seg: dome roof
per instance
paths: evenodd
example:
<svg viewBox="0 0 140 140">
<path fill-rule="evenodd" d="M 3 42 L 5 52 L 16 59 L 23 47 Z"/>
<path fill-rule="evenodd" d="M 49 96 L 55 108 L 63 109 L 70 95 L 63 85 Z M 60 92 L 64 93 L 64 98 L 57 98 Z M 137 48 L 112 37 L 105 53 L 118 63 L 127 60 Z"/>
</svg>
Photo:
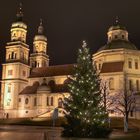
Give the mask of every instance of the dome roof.
<svg viewBox="0 0 140 140">
<path fill-rule="evenodd" d="M 34 41 L 45 41 L 46 43 L 47 39 L 44 35 L 37 35 L 34 37 Z"/>
<path fill-rule="evenodd" d="M 123 26 L 118 24 L 118 25 L 111 26 L 108 30 L 110 33 L 110 31 L 119 30 L 125 30 L 127 29 Z"/>
<path fill-rule="evenodd" d="M 99 49 L 98 51 L 110 49 L 116 49 L 123 48 L 128 49 L 137 50 L 136 46 L 132 43 L 130 41 L 122 40 L 114 40 L 110 42 L 104 46 Z"/>
</svg>

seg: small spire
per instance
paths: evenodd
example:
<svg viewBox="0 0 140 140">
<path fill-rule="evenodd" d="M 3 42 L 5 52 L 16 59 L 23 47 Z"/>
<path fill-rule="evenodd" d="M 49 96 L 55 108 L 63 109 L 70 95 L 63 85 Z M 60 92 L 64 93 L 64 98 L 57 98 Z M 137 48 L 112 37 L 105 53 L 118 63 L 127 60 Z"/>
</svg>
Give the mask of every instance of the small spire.
<svg viewBox="0 0 140 140">
<path fill-rule="evenodd" d="M 22 3 L 20 3 L 19 6 L 16 16 L 17 16 L 17 21 L 22 21 L 23 16 Z"/>
<path fill-rule="evenodd" d="M 84 48 L 88 45 L 87 44 L 85 40 L 82 41 L 83 45 L 82 43 L 82 48 Z"/>
<path fill-rule="evenodd" d="M 116 16 L 115 23 L 117 26 L 119 24 L 119 20 L 118 16 Z"/>
<path fill-rule="evenodd" d="M 43 25 L 43 21 L 44 20 L 40 19 L 40 24 L 38 28 L 38 34 L 43 34 L 44 30 Z"/>
</svg>

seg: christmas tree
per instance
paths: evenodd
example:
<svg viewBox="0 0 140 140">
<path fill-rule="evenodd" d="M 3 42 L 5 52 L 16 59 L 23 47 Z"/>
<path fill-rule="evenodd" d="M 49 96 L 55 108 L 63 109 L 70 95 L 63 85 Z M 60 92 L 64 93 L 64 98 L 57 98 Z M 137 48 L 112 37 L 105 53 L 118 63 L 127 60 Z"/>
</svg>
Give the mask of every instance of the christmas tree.
<svg viewBox="0 0 140 140">
<path fill-rule="evenodd" d="M 69 81 L 68 87 L 70 95 L 69 98 L 65 98 L 64 103 L 64 107 L 67 112 L 66 117 L 67 121 L 67 125 L 64 126 L 64 134 L 65 136 L 78 137 L 106 137 L 107 131 L 105 131 L 107 125 L 106 124 L 107 116 L 108 116 L 103 107 L 102 104 L 101 100 L 100 81 L 99 75 L 98 75 L 96 70 L 96 66 L 93 64 L 91 54 L 90 56 L 89 49 L 85 41 L 83 41 L 82 47 L 79 49 L 78 54 L 77 63 L 74 68 L 74 73 L 72 76 L 68 77 Z"/>
</svg>

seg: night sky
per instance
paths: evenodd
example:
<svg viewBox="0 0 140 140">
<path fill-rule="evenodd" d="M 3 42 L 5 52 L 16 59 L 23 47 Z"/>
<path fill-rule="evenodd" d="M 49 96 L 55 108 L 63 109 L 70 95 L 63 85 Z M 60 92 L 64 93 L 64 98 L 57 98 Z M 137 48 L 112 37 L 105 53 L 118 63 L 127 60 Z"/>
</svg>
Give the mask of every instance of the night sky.
<svg viewBox="0 0 140 140">
<path fill-rule="evenodd" d="M 77 49 L 81 46 L 81 42 L 83 39 L 87 41 L 92 53 L 93 53 L 103 45 L 107 42 L 107 38 L 106 34 L 109 27 L 115 23 L 115 17 L 118 16 L 121 24 L 125 26 L 129 32 L 129 38 L 139 49 L 140 47 L 140 0 L 1 0 L 0 7 L 0 55 L 0 63 L 4 62 L 4 53 L 6 42 L 10 41 L 10 27 L 12 23 L 16 18 L 16 14 L 20 1 L 23 5 L 24 17 L 23 19 L 28 26 L 27 44 L 29 44 L 32 51 L 32 43 L 34 35 L 37 33 L 37 28 L 39 24 L 39 19 L 42 18 L 45 29 L 45 33 L 48 39 L 48 54 L 50 57 L 50 65 L 66 64 L 75 63 L 76 61 Z"/>
</svg>

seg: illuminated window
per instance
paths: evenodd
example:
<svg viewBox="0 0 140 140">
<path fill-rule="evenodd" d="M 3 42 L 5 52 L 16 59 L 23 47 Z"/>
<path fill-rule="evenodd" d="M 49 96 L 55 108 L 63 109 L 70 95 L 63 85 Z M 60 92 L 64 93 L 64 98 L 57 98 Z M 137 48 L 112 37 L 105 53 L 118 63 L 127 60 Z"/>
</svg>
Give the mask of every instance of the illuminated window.
<svg viewBox="0 0 140 140">
<path fill-rule="evenodd" d="M 138 69 L 138 61 L 135 61 L 135 69 Z"/>
<path fill-rule="evenodd" d="M 132 90 L 132 80 L 129 80 L 129 90 Z"/>
<path fill-rule="evenodd" d="M 136 90 L 139 91 L 139 80 L 136 80 Z"/>
<path fill-rule="evenodd" d="M 132 66 L 132 60 L 129 59 L 128 64 L 128 66 L 131 70 Z"/>
<path fill-rule="evenodd" d="M 13 70 L 8 70 L 8 76 L 9 76 L 13 75 Z"/>
<path fill-rule="evenodd" d="M 29 103 L 29 99 L 27 97 L 25 100 L 25 104 L 28 104 Z"/>
<path fill-rule="evenodd" d="M 110 90 L 114 90 L 114 78 L 110 78 L 109 83 L 109 88 Z"/>
</svg>

